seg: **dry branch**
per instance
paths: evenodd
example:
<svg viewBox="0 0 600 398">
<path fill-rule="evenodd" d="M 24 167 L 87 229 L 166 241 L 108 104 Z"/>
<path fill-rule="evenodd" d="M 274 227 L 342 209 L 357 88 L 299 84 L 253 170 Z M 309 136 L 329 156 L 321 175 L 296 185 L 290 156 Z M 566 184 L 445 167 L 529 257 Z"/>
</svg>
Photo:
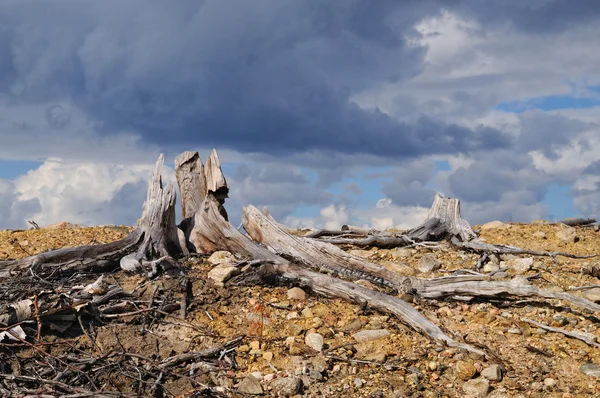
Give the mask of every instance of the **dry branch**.
<svg viewBox="0 0 600 398">
<path fill-rule="evenodd" d="M 582 341 L 591 346 L 600 347 L 600 343 L 598 345 L 596 336 L 590 336 L 583 334 L 575 332 L 571 332 L 561 328 L 557 328 L 546 325 L 532 320 L 527 318 L 521 318 L 522 321 L 530 324 L 542 329 L 553 332 L 562 334 L 566 336 L 574 338 Z"/>
</svg>

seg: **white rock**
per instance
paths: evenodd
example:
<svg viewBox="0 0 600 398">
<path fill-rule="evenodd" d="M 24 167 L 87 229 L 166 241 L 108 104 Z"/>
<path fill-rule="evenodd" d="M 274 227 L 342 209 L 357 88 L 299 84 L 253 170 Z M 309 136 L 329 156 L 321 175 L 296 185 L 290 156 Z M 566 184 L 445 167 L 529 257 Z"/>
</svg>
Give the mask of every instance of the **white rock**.
<svg viewBox="0 0 600 398">
<path fill-rule="evenodd" d="M 525 273 L 530 270 L 533 264 L 533 258 L 529 257 L 525 258 L 517 258 L 506 261 L 501 262 L 501 267 L 509 267 L 510 269 L 514 269 L 517 274 L 521 274 Z"/>
<path fill-rule="evenodd" d="M 503 380 L 504 370 L 502 366 L 497 364 L 494 364 L 486 368 L 481 371 L 481 376 L 491 381 L 499 381 Z"/>
<path fill-rule="evenodd" d="M 317 351 L 321 352 L 324 344 L 324 339 L 322 335 L 318 333 L 308 333 L 305 338 L 305 344 L 310 347 Z"/>
<path fill-rule="evenodd" d="M 596 288 L 587 289 L 583 291 L 583 293 L 584 297 L 591 301 L 598 302 L 600 301 L 600 288 L 596 286 Z"/>
<path fill-rule="evenodd" d="M 469 380 L 463 384 L 463 392 L 466 394 L 465 397 L 472 398 L 481 398 L 486 397 L 489 391 L 490 386 L 488 380 L 484 378 L 476 378 L 478 379 Z"/>
<path fill-rule="evenodd" d="M 223 264 L 231 265 L 236 263 L 237 260 L 235 258 L 230 252 L 226 251 L 217 251 L 212 254 L 207 260 L 210 264 L 214 265 Z"/>
<path fill-rule="evenodd" d="M 418 267 L 419 271 L 423 273 L 431 272 L 441 268 L 441 262 L 432 254 L 426 254 L 419 260 Z"/>
<path fill-rule="evenodd" d="M 287 295 L 288 299 L 299 300 L 305 300 L 306 298 L 306 294 L 302 289 L 295 287 L 293 288 L 288 290 Z"/>
<path fill-rule="evenodd" d="M 572 227 L 562 229 L 555 234 L 556 238 L 564 242 L 568 243 L 572 243 L 576 242 L 577 238 L 577 233 L 576 229 Z"/>
<path fill-rule="evenodd" d="M 208 278 L 212 279 L 217 286 L 223 286 L 225 282 L 234 276 L 239 274 L 240 270 L 230 265 L 226 264 L 220 264 L 213 268 L 208 274 Z"/>
<path fill-rule="evenodd" d="M 499 264 L 491 262 L 487 262 L 482 268 L 482 271 L 485 273 L 489 273 L 497 271 L 500 269 Z"/>
</svg>

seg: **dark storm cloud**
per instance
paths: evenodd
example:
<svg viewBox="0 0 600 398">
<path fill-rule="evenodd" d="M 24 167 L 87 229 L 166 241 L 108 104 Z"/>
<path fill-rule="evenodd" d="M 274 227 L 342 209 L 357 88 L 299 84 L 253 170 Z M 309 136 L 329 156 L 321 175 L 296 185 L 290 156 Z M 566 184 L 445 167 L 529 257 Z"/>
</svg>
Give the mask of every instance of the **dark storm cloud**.
<svg viewBox="0 0 600 398">
<path fill-rule="evenodd" d="M 180 1 L 173 3 L 150 1 L 106 1 L 91 3 L 64 0 L 55 2 L 29 1 L 6 1 L 0 8 L 0 91 L 14 103 L 71 100 L 84 109 L 106 134 L 126 130 L 140 132 L 146 142 L 162 145 L 211 145 L 241 151 L 286 154 L 315 150 L 361 153 L 390 157 L 414 157 L 422 154 L 467 152 L 507 146 L 510 142 L 499 132 L 492 129 L 473 130 L 425 117 L 414 123 L 400 122 L 379 111 L 364 110 L 349 100 L 353 94 L 386 82 L 406 80 L 420 72 L 425 49 L 408 45 L 404 39 L 417 21 L 455 2 L 427 1 L 285 1 L 281 0 L 243 1 Z M 49 122 L 59 126 L 69 121 L 68 116 L 55 112 L 49 115 Z"/>
</svg>

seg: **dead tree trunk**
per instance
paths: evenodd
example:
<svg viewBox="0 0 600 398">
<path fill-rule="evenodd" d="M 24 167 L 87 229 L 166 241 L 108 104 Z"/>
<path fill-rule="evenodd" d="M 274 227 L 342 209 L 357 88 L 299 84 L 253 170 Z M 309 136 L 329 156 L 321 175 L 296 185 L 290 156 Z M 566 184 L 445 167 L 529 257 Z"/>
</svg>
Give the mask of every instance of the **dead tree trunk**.
<svg viewBox="0 0 600 398">
<path fill-rule="evenodd" d="M 485 276 L 457 276 L 429 279 L 403 276 L 345 252 L 333 245 L 313 239 L 293 236 L 282 230 L 272 218 L 265 216 L 253 206 L 248 206 L 243 211 L 243 226 L 252 238 L 293 263 L 302 264 L 313 269 L 321 270 L 353 279 L 365 279 L 381 285 L 394 288 L 401 292 L 414 294 L 427 298 L 439 298 L 458 295 L 465 295 L 475 297 L 537 297 L 562 300 L 595 312 L 600 312 L 600 306 L 588 300 L 566 293 L 557 293 L 535 287 L 520 279 L 506 282 L 488 281 Z M 458 214 L 454 209 L 453 214 Z"/>
<path fill-rule="evenodd" d="M 259 260 L 266 263 L 255 276 L 246 276 L 246 279 L 263 280 L 271 281 L 282 278 L 297 285 L 307 287 L 319 294 L 355 301 L 365 302 L 382 311 L 393 314 L 405 323 L 435 340 L 443 342 L 450 346 L 463 348 L 469 351 L 482 354 L 482 351 L 471 346 L 457 342 L 442 332 L 442 330 L 401 299 L 368 289 L 350 282 L 299 267 L 292 264 L 286 259 L 258 244 L 240 232 L 224 218 L 221 210 L 224 198 L 220 201 L 213 192 L 219 192 L 210 189 L 211 184 L 206 184 L 209 188 L 201 205 L 188 226 L 190 239 L 198 251 L 206 253 L 218 250 L 226 250 L 244 259 Z M 218 160 L 211 162 L 212 175 L 219 175 L 221 171 L 216 152 L 212 151 L 211 158 Z M 266 212 L 261 212 L 255 209 L 263 218 L 267 219 L 287 236 L 291 236 Z M 373 271 L 387 272 L 383 268 L 373 264 Z M 390 278 L 398 275 L 390 272 Z M 314 241 L 317 246 L 322 243 Z M 209 169 L 208 161 L 205 170 Z M 197 176 L 200 181 L 203 176 Z M 221 184 L 221 190 L 226 185 Z M 368 277 L 367 273 L 361 276 Z"/>
<path fill-rule="evenodd" d="M 156 164 L 156 169 L 149 183 L 147 198 L 137 228 L 122 240 L 107 244 L 66 248 L 47 252 L 17 260 L 0 261 L 0 282 L 26 271 L 44 278 L 51 275 L 60 276 L 70 275 L 79 272 L 103 272 L 113 270 L 120 265 L 127 270 L 136 270 L 152 264 L 145 261 L 158 257 L 162 257 L 162 264 L 174 265 L 173 257 L 181 253 L 175 221 L 175 211 L 174 207 L 176 195 L 173 185 L 169 183 L 164 190 L 161 177 L 164 159 L 162 154 Z M 159 264 L 154 263 L 154 268 Z"/>
</svg>

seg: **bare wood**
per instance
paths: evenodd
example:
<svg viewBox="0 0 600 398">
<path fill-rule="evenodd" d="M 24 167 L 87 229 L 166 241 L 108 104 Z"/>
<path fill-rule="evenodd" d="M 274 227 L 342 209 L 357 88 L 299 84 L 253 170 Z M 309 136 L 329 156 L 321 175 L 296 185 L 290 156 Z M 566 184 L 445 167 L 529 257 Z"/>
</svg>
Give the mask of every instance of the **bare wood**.
<svg viewBox="0 0 600 398">
<path fill-rule="evenodd" d="M 245 229 L 253 240 L 269 248 L 276 253 L 295 262 L 313 269 L 322 270 L 340 274 L 353 279 L 367 279 L 373 282 L 390 287 L 397 288 L 405 284 L 407 279 L 377 264 L 368 262 L 361 258 L 352 255 L 332 245 L 318 240 L 291 235 L 281 228 L 272 218 L 266 217 L 255 207 L 251 205 L 243 209 L 242 221 Z"/>
<path fill-rule="evenodd" d="M 564 301 L 572 305 L 580 307 L 595 312 L 600 312 L 600 305 L 584 298 L 563 292 L 555 292 L 539 288 L 530 284 L 523 278 L 516 278 L 506 281 L 488 281 L 485 276 L 452 276 L 440 278 L 428 279 L 420 279 L 416 278 L 412 280 L 414 289 L 418 295 L 424 298 L 435 299 L 460 295 L 491 298 L 496 297 L 538 297 Z"/>
<path fill-rule="evenodd" d="M 467 242 L 462 242 L 452 238 L 452 244 L 462 249 L 478 253 L 499 254 L 527 255 L 538 256 L 556 257 L 559 256 L 570 258 L 582 259 L 598 257 L 598 254 L 590 255 L 579 255 L 562 252 L 548 252 L 536 251 L 505 245 L 496 245 L 485 243 L 477 239 Z"/>
<path fill-rule="evenodd" d="M 219 355 L 224 351 L 230 350 L 238 346 L 243 340 L 244 336 L 239 336 L 219 346 L 196 352 L 186 353 L 167 358 L 158 365 L 158 369 L 165 369 L 189 361 L 201 359 L 207 359 L 215 357 Z"/>
<path fill-rule="evenodd" d="M 461 348 L 482 355 L 486 353 L 467 344 L 458 343 L 447 335 L 438 327 L 402 299 L 363 287 L 356 284 L 289 264 L 267 264 L 262 266 L 259 272 L 262 278 L 268 280 L 276 277 L 283 278 L 302 287 L 307 288 L 323 296 L 339 298 L 360 303 L 365 302 L 372 307 L 384 312 L 393 314 L 403 322 L 433 339 L 444 343 L 451 347 Z"/>
<path fill-rule="evenodd" d="M 175 170 L 177 182 L 179 187 L 182 210 L 182 219 L 193 216 L 200 207 L 207 193 L 205 171 L 200 156 L 197 152 L 186 151 L 179 155 L 175 159 Z"/>
<path fill-rule="evenodd" d="M 359 247 L 374 247 L 390 249 L 391 248 L 408 246 L 417 243 L 405 235 L 396 237 L 392 236 L 370 236 L 365 238 L 331 238 L 323 239 L 323 241 L 331 244 L 342 245 L 351 245 Z"/>
<path fill-rule="evenodd" d="M 432 205 L 425 221 L 419 226 L 407 232 L 407 235 L 413 239 L 424 241 L 440 240 L 448 236 L 456 237 L 463 241 L 469 241 L 477 236 L 468 222 L 461 217 L 460 202 L 458 199 L 445 197 L 439 194 L 436 194 Z"/>
<path fill-rule="evenodd" d="M 458 343 L 446 335 L 436 326 L 420 314 L 405 302 L 397 298 L 373 291 L 349 282 L 330 276 L 305 270 L 299 267 L 292 267 L 288 260 L 279 256 L 263 246 L 257 244 L 239 231 L 220 215 L 218 201 L 213 197 L 209 195 L 206 199 L 202 210 L 196 213 L 195 218 L 194 233 L 199 235 L 194 237 L 199 250 L 209 252 L 220 250 L 226 250 L 248 259 L 255 259 L 260 263 L 264 262 L 289 272 L 283 275 L 287 277 L 299 278 L 304 284 L 311 283 L 310 287 L 318 293 L 354 300 L 358 297 L 384 312 L 388 312 L 396 315 L 404 322 L 422 332 L 433 339 L 443 341 L 451 345 L 464 348 L 474 352 L 482 352 L 472 347 Z M 268 216 L 254 208 L 263 219 L 280 228 L 273 218 Z M 314 241 L 319 246 L 321 242 Z M 402 280 L 407 278 L 397 276 Z"/>
<path fill-rule="evenodd" d="M 527 318 L 521 318 L 522 321 L 530 324 L 542 329 L 557 333 L 560 333 L 566 336 L 574 338 L 582 341 L 591 346 L 600 347 L 595 336 L 590 336 L 575 332 L 571 332 L 561 328 L 557 328 L 546 325 L 532 320 Z"/>
<path fill-rule="evenodd" d="M 138 264 L 146 257 L 152 257 L 152 252 L 170 258 L 180 253 L 181 249 L 178 242 L 177 231 L 175 223 L 175 192 L 172 183 L 163 190 L 161 176 L 164 158 L 161 154 L 156 164 L 156 169 L 149 183 L 147 198 L 137 228 L 122 240 L 106 244 L 82 246 L 55 250 L 16 260 L 0 261 L 0 281 L 14 276 L 20 272 L 27 270 L 42 277 L 52 274 L 65 276 L 80 272 L 104 272 L 114 270 L 123 261 L 131 265 Z"/>
<path fill-rule="evenodd" d="M 600 312 L 600 306 L 586 299 L 566 293 L 548 291 L 528 284 L 519 278 L 509 281 L 489 281 L 486 276 L 456 276 L 428 279 L 403 276 L 345 252 L 338 248 L 325 242 L 312 239 L 293 236 L 280 229 L 277 225 L 264 216 L 252 205 L 244 209 L 242 220 L 246 230 L 253 240 L 269 248 L 279 255 L 297 264 L 301 264 L 313 269 L 334 273 L 352 279 L 366 279 L 375 283 L 393 288 L 405 293 L 414 293 L 421 297 L 434 299 L 459 295 L 478 297 L 540 297 L 550 299 L 562 300 L 595 312 Z"/>
<path fill-rule="evenodd" d="M 569 218 L 557 222 L 560 224 L 563 224 L 574 227 L 577 226 L 583 226 L 591 224 L 596 223 L 596 219 L 592 218 L 587 219 L 581 218 Z"/>
<path fill-rule="evenodd" d="M 219 158 L 215 149 L 213 149 L 206 163 L 205 169 L 206 185 L 207 192 L 212 193 L 217 199 L 222 200 L 226 199 L 229 189 L 226 180 L 222 172 Z"/>
</svg>

